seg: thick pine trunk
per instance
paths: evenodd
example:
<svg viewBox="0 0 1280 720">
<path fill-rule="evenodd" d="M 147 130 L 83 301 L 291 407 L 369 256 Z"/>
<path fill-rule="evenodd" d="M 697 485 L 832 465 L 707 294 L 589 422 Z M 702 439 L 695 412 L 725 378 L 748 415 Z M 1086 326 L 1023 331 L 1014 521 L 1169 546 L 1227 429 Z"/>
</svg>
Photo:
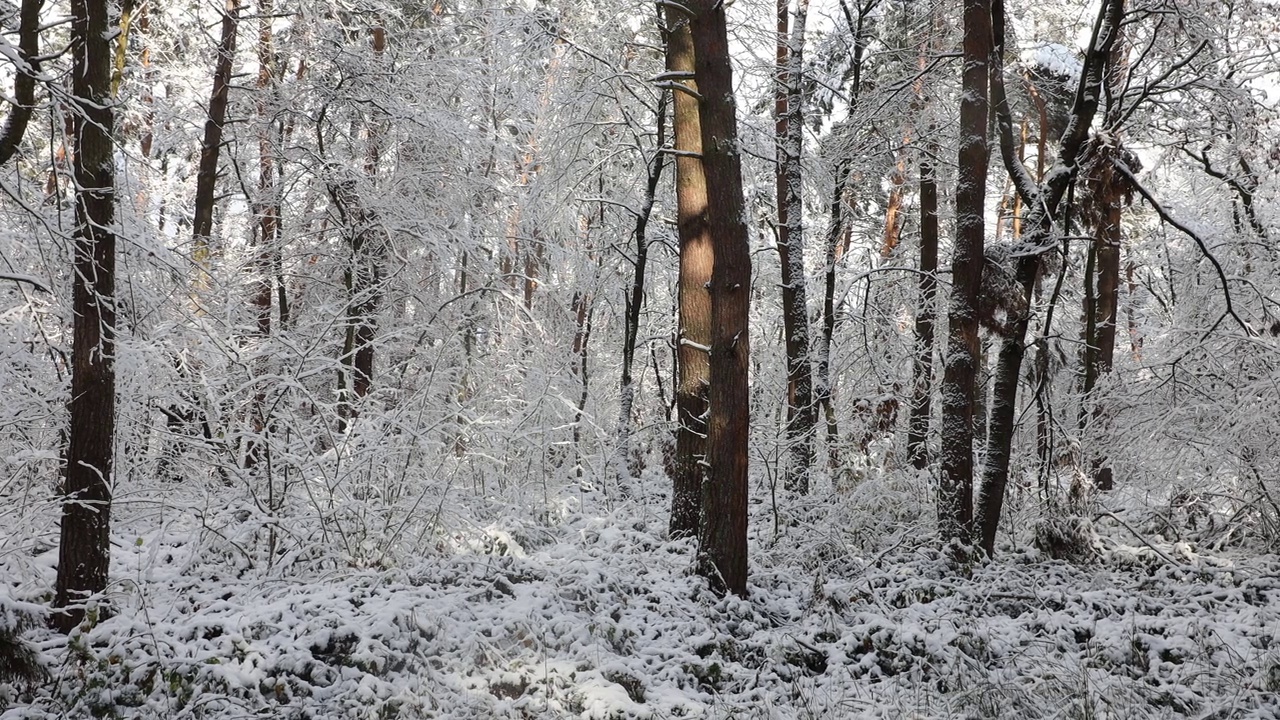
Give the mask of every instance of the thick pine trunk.
<svg viewBox="0 0 1280 720">
<path fill-rule="evenodd" d="M 964 24 L 962 94 L 960 109 L 960 142 L 956 202 L 956 225 L 948 326 L 948 342 L 942 389 L 942 431 L 941 480 L 939 490 L 939 526 L 942 538 L 968 544 L 973 536 L 973 424 L 979 347 L 979 290 L 984 259 L 985 201 L 989 150 L 987 136 L 988 98 L 988 61 L 992 47 L 990 0 L 964 0 Z"/>
<path fill-rule="evenodd" d="M 777 81 L 775 107 L 775 124 L 777 143 L 776 189 L 778 213 L 777 242 L 781 265 L 783 323 L 787 359 L 788 399 L 786 435 L 789 454 L 783 485 L 789 491 L 808 493 L 810 485 L 809 473 L 814 461 L 814 432 L 817 416 L 814 400 L 803 242 L 802 157 L 804 118 L 802 99 L 803 77 L 803 48 L 808 0 L 798 0 L 794 29 L 788 34 L 788 0 L 777 0 Z"/>
<path fill-rule="evenodd" d="M 702 135 L 699 104 L 695 95 L 673 86 L 673 118 L 679 246 L 678 315 L 675 398 L 677 417 L 676 453 L 673 469 L 673 490 L 670 532 L 672 537 L 696 537 L 701 509 L 707 430 L 708 395 L 711 379 L 709 349 L 711 345 L 711 297 L 709 292 L 714 256 L 708 214 L 707 180 L 702 159 Z M 677 10 L 667 7 L 667 70 L 678 84 L 696 93 L 695 56 L 689 18 Z"/>
<path fill-rule="evenodd" d="M 65 482 L 53 626 L 64 633 L 73 630 L 84 618 L 83 600 L 106 588 L 109 565 L 109 529 L 115 417 L 114 335 L 116 326 L 114 291 L 115 270 L 113 129 L 114 115 L 110 97 L 110 5 L 104 0 L 72 0 L 73 94 L 76 105 L 73 130 L 73 171 L 77 189 L 74 245 L 73 336 L 69 442 Z"/>
<path fill-rule="evenodd" d="M 749 396 L 748 392 L 751 265 L 746 225 L 731 66 L 724 6 L 717 0 L 700 0 L 693 6 L 696 14 L 691 23 L 698 87 L 703 99 L 700 104 L 703 164 L 707 182 L 707 221 L 715 253 L 710 286 L 711 319 L 709 416 L 707 440 L 707 471 L 699 531 L 698 570 L 715 589 L 745 596 L 747 581 L 747 545 Z"/>
</svg>

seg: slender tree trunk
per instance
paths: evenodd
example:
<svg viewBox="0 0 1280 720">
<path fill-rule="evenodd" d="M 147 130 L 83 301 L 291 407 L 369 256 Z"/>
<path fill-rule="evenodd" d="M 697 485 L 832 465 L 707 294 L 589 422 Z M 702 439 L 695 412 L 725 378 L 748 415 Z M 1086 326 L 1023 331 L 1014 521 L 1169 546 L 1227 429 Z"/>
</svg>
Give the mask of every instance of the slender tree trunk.
<svg viewBox="0 0 1280 720">
<path fill-rule="evenodd" d="M 992 76 L 992 88 L 1000 136 L 1001 153 L 1006 167 L 1029 210 L 1025 226 L 1026 244 L 1042 252 L 1051 251 L 1057 244 L 1052 225 L 1060 203 L 1075 179 L 1077 160 L 1098 106 L 1103 65 L 1113 46 L 1123 14 L 1123 0 L 1105 0 L 1100 10 L 1077 91 L 1071 118 L 1059 146 L 1057 166 L 1064 171 L 1047 174 L 1038 187 L 1015 157 L 1010 113 L 1003 82 L 1002 63 L 998 61 Z M 1030 313 L 1010 322 L 1010 332 L 1002 339 L 994 381 L 990 430 L 978 508 L 983 550 L 993 552 L 1008 476 L 1021 365 Z M 1029 302 L 1039 274 L 1041 263 L 1039 254 L 1027 253 L 1017 261 L 1016 278 Z M 1004 47 L 1004 19 L 1003 0 L 993 0 L 993 22 L 997 51 L 993 57 L 1001 59 Z"/>
<path fill-rule="evenodd" d="M 356 402 L 368 395 L 372 386 L 375 353 L 374 338 L 377 326 L 377 315 L 383 302 L 385 263 L 390 247 L 390 239 L 378 213 L 368 209 L 359 195 L 356 181 L 351 179 L 329 181 L 329 193 L 347 229 L 351 254 L 351 264 L 343 275 L 349 298 L 344 326 L 346 330 L 339 377 L 339 402 L 340 429 L 345 431 L 349 420 L 357 416 Z M 371 181 L 376 179 L 381 156 L 381 143 L 386 130 L 386 119 L 376 110 L 368 123 L 364 168 L 365 176 Z M 376 25 L 370 31 L 374 61 L 380 63 L 386 46 L 386 34 L 384 26 Z"/>
<path fill-rule="evenodd" d="M 241 5 L 239 0 L 226 0 L 222 21 L 213 81 L 213 87 L 209 102 L 197 179 L 193 226 L 194 258 L 200 273 L 200 282 L 206 282 L 210 255 L 210 238 L 212 230 L 219 158 L 228 105 L 228 99 Z"/>
<path fill-rule="evenodd" d="M 962 91 L 960 110 L 960 142 L 956 202 L 956 225 L 948 326 L 948 342 L 942 390 L 942 445 L 939 496 L 939 525 L 943 539 L 968 544 L 973 536 L 973 423 L 979 351 L 978 322 L 979 289 L 984 260 L 985 200 L 989 153 L 987 135 L 988 101 L 988 60 L 992 51 L 991 0 L 964 0 L 963 11 L 964 29 Z"/>
<path fill-rule="evenodd" d="M 919 201 L 921 237 L 919 286 L 920 302 L 916 320 L 916 354 L 913 366 L 913 393 L 908 428 L 907 450 L 909 458 L 915 468 L 922 471 L 929 465 L 928 443 L 933 387 L 933 362 L 936 306 L 939 230 L 937 209 L 938 205 L 937 181 L 932 158 L 936 156 L 938 146 L 931 139 L 926 141 L 924 154 L 920 162 L 920 197 Z M 932 138 L 934 130 L 931 126 L 927 137 Z"/>
<path fill-rule="evenodd" d="M 275 143 L 272 114 L 274 75 L 272 24 L 273 0 L 259 0 L 259 34 L 257 52 L 259 68 L 257 80 L 259 135 L 258 197 L 254 201 L 255 226 L 254 238 L 257 249 L 252 265 L 252 293 L 250 301 L 254 311 L 256 331 L 259 338 L 270 338 L 273 307 L 272 279 L 277 263 L 280 207 L 275 184 Z M 255 391 L 250 412 L 253 435 L 246 447 L 244 466 L 246 470 L 253 470 L 262 459 L 268 421 L 265 410 L 266 398 L 265 388 L 260 381 Z M 263 371 L 266 360 L 264 356 L 260 361 L 258 370 Z"/>
<path fill-rule="evenodd" d="M 259 0 L 259 39 L 257 51 L 259 70 L 257 77 L 259 131 L 259 159 L 258 194 L 256 211 L 258 252 L 254 264 L 254 289 L 252 303 L 255 309 L 257 330 L 260 337 L 270 336 L 272 316 L 272 276 L 277 262 L 280 213 L 280 204 L 275 181 L 275 152 L 274 121 L 272 117 L 274 98 L 274 67 L 272 26 L 273 0 Z"/>
<path fill-rule="evenodd" d="M 840 467 L 839 448 L 839 430 L 833 402 L 833 383 L 831 375 L 831 353 L 835 327 L 836 268 L 841 259 L 842 239 L 846 231 L 846 212 L 844 196 L 846 192 L 850 173 L 850 163 L 843 161 L 838 164 L 833 194 L 829 209 L 830 224 L 825 239 L 823 310 L 822 315 L 822 327 L 817 350 L 817 364 L 814 385 L 815 402 L 822 408 L 825 419 L 828 465 L 832 468 Z"/>
<path fill-rule="evenodd" d="M 1095 397 L 1096 385 L 1102 374 L 1111 372 L 1113 367 L 1119 290 L 1120 262 L 1120 227 L 1121 205 L 1117 202 L 1106 208 L 1107 218 L 1097 237 L 1097 293 L 1095 298 L 1094 319 L 1091 325 L 1095 331 L 1090 343 L 1094 353 L 1093 385 L 1086 393 L 1094 406 L 1093 411 L 1095 419 L 1103 418 L 1106 414 Z M 1113 472 L 1109 464 L 1102 457 L 1095 457 L 1091 463 L 1095 488 L 1106 491 L 1114 488 Z"/>
<path fill-rule="evenodd" d="M 781 264 L 783 321 L 787 359 L 788 390 L 787 427 L 786 435 L 790 458 L 785 470 L 784 487 L 793 492 L 808 493 L 810 484 L 809 473 L 814 461 L 814 431 L 817 419 L 814 401 L 803 243 L 802 157 L 804 121 L 803 96 L 803 45 L 809 0 L 797 0 L 795 27 L 788 36 L 788 0 L 777 0 L 777 79 L 775 109 L 777 144 L 776 187 L 778 212 L 777 241 Z"/>
<path fill-rule="evenodd" d="M 697 0 L 690 25 L 696 63 L 696 78 L 702 98 L 700 105 L 703 164 L 707 180 L 707 221 L 714 250 L 714 260 L 710 285 L 711 319 L 709 416 L 707 440 L 707 479 L 703 486 L 703 502 L 699 531 L 698 572 L 709 580 L 713 588 L 745 597 L 747 581 L 747 546 L 749 398 L 748 387 L 749 355 L 749 313 L 751 293 L 751 262 L 744 213 L 744 200 L 736 121 L 736 109 L 724 6 L 719 0 Z"/>
<path fill-rule="evenodd" d="M 649 164 L 648 178 L 641 207 L 637 214 L 633 236 L 635 244 L 634 271 L 632 285 L 625 299 L 625 321 L 620 390 L 616 467 L 616 479 L 622 487 L 628 478 L 637 475 L 639 468 L 631 465 L 632 415 L 635 397 L 633 373 L 645 293 L 649 244 L 647 230 L 665 164 L 663 152 L 666 142 L 666 127 L 668 96 L 664 93 L 660 98 L 655 120 L 657 128 L 656 149 Z"/>
<path fill-rule="evenodd" d="M 76 185 L 76 227 L 74 241 L 73 339 L 69 445 L 67 455 L 53 626 L 66 634 L 80 624 L 85 614 L 83 601 L 106 588 L 109 568 L 109 534 L 115 417 L 115 299 L 114 172 L 113 149 L 114 112 L 110 97 L 111 62 L 109 4 L 106 0 L 72 0 L 72 92 L 76 108 L 73 124 L 73 173 Z"/>
<path fill-rule="evenodd" d="M 824 284 L 821 333 L 816 350 L 817 364 L 814 382 L 814 402 L 821 407 L 825 418 L 828 465 L 832 468 L 840 467 L 839 448 L 839 429 L 833 401 L 834 387 L 831 370 L 831 357 L 836 323 L 835 302 L 837 267 L 848 244 L 847 212 L 845 198 L 851 173 L 852 160 L 846 158 L 837 161 L 832 196 L 828 213 L 830 219 L 824 245 Z M 854 42 L 850 96 L 850 113 L 857 109 L 860 96 L 862 67 L 866 44 L 865 36 L 866 18 L 879 0 L 868 0 L 859 4 L 856 19 L 849 11 L 847 3 L 841 5 Z"/>
<path fill-rule="evenodd" d="M 671 537 L 689 537 L 698 534 L 706 454 L 708 395 L 710 385 L 711 309 L 710 283 L 715 256 L 709 224 L 708 189 L 702 154 L 702 132 L 695 75 L 695 55 L 689 17 L 667 6 L 667 72 L 678 87 L 672 85 L 678 230 L 680 251 L 678 293 L 678 322 L 676 360 L 677 374 L 675 392 L 677 430 L 670 531 Z"/>
</svg>

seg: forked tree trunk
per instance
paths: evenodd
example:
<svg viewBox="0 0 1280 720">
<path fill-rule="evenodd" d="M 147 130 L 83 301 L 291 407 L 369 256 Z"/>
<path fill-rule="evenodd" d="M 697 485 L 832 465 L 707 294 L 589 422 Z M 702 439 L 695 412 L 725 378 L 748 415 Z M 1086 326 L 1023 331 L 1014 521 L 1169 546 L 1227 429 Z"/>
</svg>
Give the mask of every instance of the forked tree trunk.
<svg viewBox="0 0 1280 720">
<path fill-rule="evenodd" d="M 1001 59 L 1004 45 L 1004 19 L 1003 0 L 993 0 L 993 22 L 997 49 L 992 88 L 1004 164 L 1029 211 L 1024 225 L 1025 243 L 1041 252 L 1052 251 L 1057 243 L 1052 224 L 1062 200 L 1075 178 L 1078 158 L 1098 106 L 1103 66 L 1114 44 L 1123 15 L 1124 0 L 1106 0 L 1101 7 L 1077 90 L 1071 118 L 1058 149 L 1058 166 L 1063 172 L 1050 172 L 1038 186 L 1015 156 L 1010 113 L 1003 82 Z M 1002 340 L 994 380 L 991 420 L 978 512 L 982 532 L 981 545 L 987 553 L 993 552 L 1008 476 L 1021 365 L 1030 313 L 1009 322 L 1010 330 Z M 1038 253 L 1027 253 L 1017 262 L 1016 279 L 1029 303 L 1042 263 Z"/>
<path fill-rule="evenodd" d="M 216 193 L 219 157 L 228 105 L 228 100 L 240 11 L 240 0 L 226 0 L 221 26 L 212 90 L 209 102 L 197 179 L 193 222 L 194 254 L 200 284 L 206 282 L 211 251 L 210 242 Z"/>
<path fill-rule="evenodd" d="M 113 130 L 114 116 L 110 95 L 111 56 L 109 26 L 110 6 L 106 0 L 72 0 L 72 94 L 76 108 L 73 124 L 73 172 L 76 185 L 76 228 L 74 238 L 72 383 L 70 405 L 70 429 L 60 535 L 59 557 L 52 627 L 68 633 L 84 620 L 84 600 L 106 588 L 109 568 L 109 539 L 115 419 L 115 271 Z"/>
<path fill-rule="evenodd" d="M 695 15 L 690 22 L 696 65 L 696 78 L 702 98 L 700 105 L 703 165 L 707 181 L 707 222 L 715 254 L 710 284 L 711 318 L 709 417 L 707 439 L 707 479 L 703 486 L 703 503 L 699 531 L 698 572 L 708 579 L 714 589 L 745 596 L 747 581 L 747 548 L 749 397 L 748 391 L 751 270 L 736 122 L 736 108 L 724 5 L 718 0 L 699 0 L 692 5 Z"/>
<path fill-rule="evenodd" d="M 944 541 L 971 542 L 973 525 L 973 424 L 979 347 L 979 291 L 984 260 L 985 200 L 989 153 L 987 135 L 988 101 L 988 62 L 992 47 L 991 22 L 991 0 L 963 0 L 964 39 L 958 176 L 956 191 L 956 225 L 948 326 L 948 341 L 942 389 L 942 441 L 938 515 L 940 532 Z"/>
<path fill-rule="evenodd" d="M 810 484 L 809 473 L 814 461 L 814 431 L 817 419 L 814 401 L 803 243 L 802 158 L 804 111 L 802 103 L 803 77 L 803 49 L 808 0 L 798 0 L 794 28 L 788 34 L 789 0 L 777 0 L 777 74 L 775 110 L 777 164 L 776 168 L 777 222 L 777 243 L 781 266 L 783 323 L 787 361 L 787 416 L 786 437 L 790 458 L 785 467 L 784 486 L 789 491 L 808 493 Z"/>
<path fill-rule="evenodd" d="M 708 190 L 702 154 L 702 136 L 693 40 L 688 17 L 668 5 L 666 12 L 667 28 L 666 68 L 672 82 L 674 139 L 679 246 L 678 315 L 675 400 L 677 416 L 676 452 L 672 470 L 673 489 L 670 531 L 672 537 L 696 536 L 701 509 L 707 432 L 708 393 L 710 385 L 711 305 L 710 286 L 714 256 L 708 213 Z"/>
</svg>

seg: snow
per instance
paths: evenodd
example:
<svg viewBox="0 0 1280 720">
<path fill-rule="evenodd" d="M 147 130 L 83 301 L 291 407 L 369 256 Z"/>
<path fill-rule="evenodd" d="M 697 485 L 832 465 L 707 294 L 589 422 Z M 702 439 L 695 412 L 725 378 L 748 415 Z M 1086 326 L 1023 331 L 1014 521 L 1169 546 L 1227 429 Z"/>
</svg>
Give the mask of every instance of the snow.
<svg viewBox="0 0 1280 720">
<path fill-rule="evenodd" d="M 1021 53 L 1022 62 L 1039 70 L 1069 79 L 1073 83 L 1078 81 L 1083 68 L 1078 52 L 1064 45 L 1057 43 L 1047 42 L 1023 49 Z"/>
<path fill-rule="evenodd" d="M 573 515 L 540 535 L 518 527 L 478 529 L 449 549 L 405 566 L 287 576 L 231 571 L 200 548 L 199 530 L 156 532 L 116 550 L 117 577 L 136 577 L 113 590 L 118 613 L 66 641 L 46 631 L 29 631 L 51 673 L 84 680 L 41 685 L 9 700 L 3 719 L 88 716 L 111 709 L 116 717 L 506 718 L 831 717 L 953 717 L 962 711 L 992 718 L 1046 717 L 1063 709 L 1113 718 L 1203 716 L 1272 717 L 1280 708 L 1276 693 L 1280 610 L 1280 558 L 1215 558 L 1186 543 L 1153 548 L 1125 544 L 1123 527 L 1098 537 L 1092 562 L 1068 565 L 1028 547 L 1006 547 L 994 563 L 958 566 L 932 548 L 927 534 L 841 527 L 834 522 L 858 506 L 887 521 L 874 507 L 917 481 L 882 475 L 815 504 L 792 519 L 804 532 L 773 542 L 758 528 L 750 598 L 715 598 L 690 571 L 693 543 L 664 538 L 664 519 L 629 505 L 608 516 Z M 42 610 L 25 596 L 31 584 L 0 587 L 0 630 Z M 890 539 L 876 551 L 859 550 L 858 536 Z M 912 508 L 897 497 L 897 513 Z"/>
</svg>

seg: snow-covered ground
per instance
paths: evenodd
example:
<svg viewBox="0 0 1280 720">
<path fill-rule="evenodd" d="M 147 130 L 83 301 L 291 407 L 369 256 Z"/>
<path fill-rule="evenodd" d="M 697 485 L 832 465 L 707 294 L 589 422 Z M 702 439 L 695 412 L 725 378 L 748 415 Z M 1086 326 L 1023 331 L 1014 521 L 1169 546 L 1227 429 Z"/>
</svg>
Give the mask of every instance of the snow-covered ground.
<svg viewBox="0 0 1280 720">
<path fill-rule="evenodd" d="M 1050 559 L 1030 546 L 1005 546 L 995 562 L 957 565 L 938 552 L 927 532 L 887 517 L 880 529 L 841 522 L 869 511 L 856 495 L 821 499 L 781 516 L 776 536 L 770 506 L 755 505 L 751 597 L 715 598 L 691 572 L 693 544 L 667 540 L 658 500 L 625 502 L 610 513 L 569 513 L 555 524 L 508 521 L 451 536 L 429 555 L 369 570 L 316 561 L 314 571 L 246 569 L 210 551 L 207 531 L 174 523 L 115 548 L 112 595 L 118 612 L 68 641 L 38 628 L 25 634 L 41 651 L 50 679 L 37 687 L 0 685 L 0 718 L 282 718 L 1268 718 L 1280 716 L 1280 564 L 1275 556 L 1200 556 L 1191 545 L 1144 541 L 1104 517 L 1091 558 L 1073 563 Z M 25 611 L 40 613 L 49 575 L 0 585 L 1 621 L 13 625 Z M 48 550 L 33 567 L 50 567 L 55 551 Z"/>
</svg>

